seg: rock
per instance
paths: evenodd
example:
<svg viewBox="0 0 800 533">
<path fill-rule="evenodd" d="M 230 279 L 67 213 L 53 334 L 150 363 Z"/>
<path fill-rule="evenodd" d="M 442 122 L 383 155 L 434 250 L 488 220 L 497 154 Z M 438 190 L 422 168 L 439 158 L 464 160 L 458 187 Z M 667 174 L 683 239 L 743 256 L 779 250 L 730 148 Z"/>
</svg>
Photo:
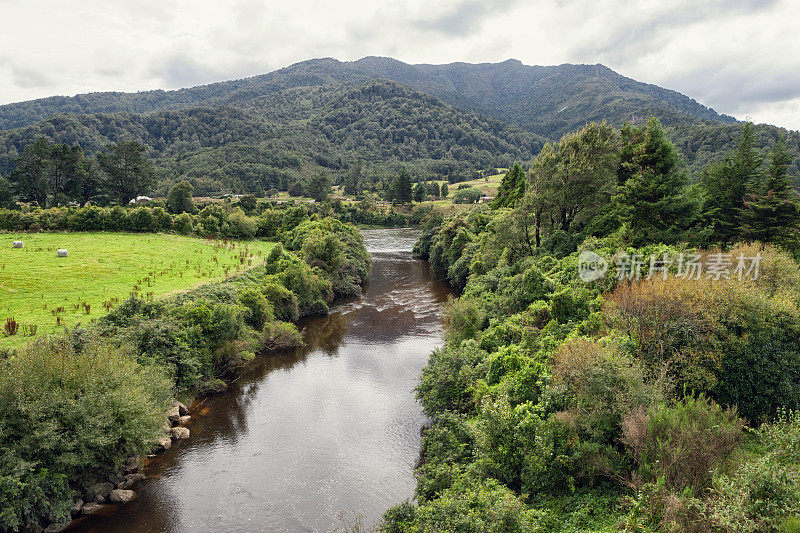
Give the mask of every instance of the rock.
<svg viewBox="0 0 800 533">
<path fill-rule="evenodd" d="M 43 530 L 43 533 L 58 533 L 64 530 L 70 523 L 52 523 Z"/>
<path fill-rule="evenodd" d="M 190 436 L 190 429 L 183 427 L 175 427 L 171 429 L 172 437 L 177 440 L 184 439 L 188 439 Z"/>
<path fill-rule="evenodd" d="M 119 485 L 125 481 L 125 477 L 122 475 L 117 475 L 109 476 L 108 480 L 116 487 L 118 488 Z"/>
<path fill-rule="evenodd" d="M 179 422 L 181 416 L 179 407 L 176 405 L 167 411 L 167 416 L 168 420 L 175 423 Z"/>
<path fill-rule="evenodd" d="M 185 416 L 190 414 L 190 412 L 186 406 L 180 402 L 176 401 L 174 405 L 179 409 L 179 412 L 180 416 Z"/>
<path fill-rule="evenodd" d="M 85 499 L 87 502 L 98 501 L 98 497 L 104 501 L 106 497 L 107 498 L 111 491 L 115 488 L 113 484 L 109 482 L 102 483 L 98 483 L 90 486 L 86 493 L 86 497 Z"/>
<path fill-rule="evenodd" d="M 57 257 L 68 257 L 68 250 L 64 249 L 58 249 L 57 252 Z"/>
<path fill-rule="evenodd" d="M 102 504 L 106 503 L 107 499 L 107 498 L 101 495 L 96 495 L 95 499 L 94 500 L 95 503 Z"/>
<path fill-rule="evenodd" d="M 147 478 L 143 473 L 134 473 L 125 476 L 125 481 L 118 488 L 127 490 L 131 488 L 134 484 Z"/>
<path fill-rule="evenodd" d="M 81 509 L 81 513 L 84 515 L 89 515 L 94 513 L 98 511 L 103 508 L 103 505 L 95 503 L 89 503 L 84 505 Z"/>
<path fill-rule="evenodd" d="M 184 415 L 186 416 L 181 416 L 178 422 L 180 426 L 181 425 L 184 425 L 190 422 L 191 418 L 191 416 L 189 415 Z"/>
<path fill-rule="evenodd" d="M 171 447 L 172 441 L 170 437 L 168 436 L 163 436 L 165 437 L 160 437 L 157 441 L 157 450 L 159 451 L 163 451 L 167 450 Z"/>
<path fill-rule="evenodd" d="M 75 503 L 70 512 L 71 512 L 71 516 L 75 517 L 80 515 L 81 514 L 81 510 L 84 505 L 84 501 L 82 499 L 78 499 Z"/>
<path fill-rule="evenodd" d="M 130 490 L 117 489 L 110 492 L 110 501 L 114 503 L 128 503 L 137 497 L 137 495 L 134 491 Z"/>
<path fill-rule="evenodd" d="M 13 248 L 23 248 L 24 246 L 23 241 L 13 241 Z"/>
</svg>

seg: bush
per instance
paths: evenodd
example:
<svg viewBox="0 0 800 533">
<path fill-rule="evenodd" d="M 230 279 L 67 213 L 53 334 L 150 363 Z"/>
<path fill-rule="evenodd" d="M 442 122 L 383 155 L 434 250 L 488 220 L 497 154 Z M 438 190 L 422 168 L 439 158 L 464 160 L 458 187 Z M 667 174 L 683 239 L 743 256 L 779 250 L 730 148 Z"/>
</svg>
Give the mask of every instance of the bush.
<svg viewBox="0 0 800 533">
<path fill-rule="evenodd" d="M 296 326 L 286 322 L 277 321 L 266 324 L 263 331 L 263 345 L 266 351 L 276 351 L 300 347 L 304 344 L 301 336 Z"/>
<path fill-rule="evenodd" d="M 239 303 L 246 308 L 244 316 L 245 322 L 257 331 L 261 331 L 266 323 L 274 319 L 271 306 L 270 305 L 262 292 L 254 288 L 248 288 L 239 293 Z"/>
<path fill-rule="evenodd" d="M 468 187 L 466 188 L 459 188 L 453 195 L 453 203 L 460 204 L 466 204 L 477 203 L 483 195 L 481 189 L 474 187 Z"/>
<path fill-rule="evenodd" d="M 0 477 L 0 499 L 16 494 L 10 511 L 4 504 L 0 515 L 7 525 L 21 520 L 29 525 L 41 518 L 54 519 L 53 514 L 64 514 L 67 499 L 71 505 L 71 494 L 63 488 L 66 477 L 76 489 L 96 476 L 116 472 L 127 457 L 149 452 L 161 430 L 173 386 L 158 368 L 138 365 L 132 356 L 96 339 L 85 340 L 78 349 L 66 339 L 58 341 L 40 341 L 19 352 L 15 357 L 0 363 L 0 454 L 11 468 Z"/>
<path fill-rule="evenodd" d="M 280 320 L 294 322 L 299 319 L 299 305 L 297 296 L 291 291 L 279 283 L 268 282 L 261 285 L 260 289 L 271 306 L 275 317 Z"/>
<path fill-rule="evenodd" d="M 475 338 L 483 325 L 485 319 L 485 315 L 476 301 L 468 298 L 452 298 L 451 296 L 441 310 L 442 320 L 445 327 L 445 336 L 448 343 L 456 346 L 466 339 L 471 339 Z"/>
</svg>

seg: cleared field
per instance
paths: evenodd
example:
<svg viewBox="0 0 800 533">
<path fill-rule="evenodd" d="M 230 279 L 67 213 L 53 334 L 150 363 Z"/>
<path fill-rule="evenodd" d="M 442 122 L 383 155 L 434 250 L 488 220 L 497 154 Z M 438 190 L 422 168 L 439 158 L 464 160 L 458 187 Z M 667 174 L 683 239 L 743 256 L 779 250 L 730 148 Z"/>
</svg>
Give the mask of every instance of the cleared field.
<svg viewBox="0 0 800 533">
<path fill-rule="evenodd" d="M 92 233 L 48 233 L 20 234 L 0 233 L 0 347 L 19 347 L 34 337 L 60 330 L 64 327 L 95 320 L 135 293 L 142 298 L 157 298 L 165 294 L 234 275 L 263 261 L 273 244 L 255 241 L 241 242 L 208 240 L 164 234 Z M 68 249 L 69 256 L 64 258 L 55 257 L 58 248 Z M 11 242 L 18 240 L 24 241 L 24 249 L 14 249 Z M 15 334 L 10 335 L 9 318 L 17 324 Z"/>
</svg>

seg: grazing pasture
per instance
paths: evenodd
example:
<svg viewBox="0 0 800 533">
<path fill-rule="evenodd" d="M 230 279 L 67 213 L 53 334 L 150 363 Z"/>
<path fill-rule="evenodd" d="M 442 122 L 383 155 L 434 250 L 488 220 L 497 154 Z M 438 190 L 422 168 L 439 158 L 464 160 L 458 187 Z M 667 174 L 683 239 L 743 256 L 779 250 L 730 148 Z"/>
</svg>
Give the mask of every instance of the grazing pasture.
<svg viewBox="0 0 800 533">
<path fill-rule="evenodd" d="M 165 294 L 234 275 L 263 261 L 274 244 L 265 242 L 208 240 L 167 234 L 90 233 L 66 233 L 0 234 L 0 347 L 11 348 L 20 347 L 34 337 L 95 320 L 133 294 L 146 299 L 154 299 Z M 57 257 L 57 249 L 68 249 L 68 257 Z M 13 241 L 24 241 L 24 248 L 13 248 Z"/>
</svg>

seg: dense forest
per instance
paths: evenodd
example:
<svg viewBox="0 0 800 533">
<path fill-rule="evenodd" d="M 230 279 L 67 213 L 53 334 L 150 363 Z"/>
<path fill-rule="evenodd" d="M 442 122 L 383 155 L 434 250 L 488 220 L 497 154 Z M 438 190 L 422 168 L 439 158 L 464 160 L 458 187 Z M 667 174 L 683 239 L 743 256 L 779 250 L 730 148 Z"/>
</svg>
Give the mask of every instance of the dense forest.
<svg viewBox="0 0 800 533">
<path fill-rule="evenodd" d="M 529 161 L 541 148 L 545 139 L 494 120 L 458 110 L 434 98 L 396 83 L 380 80 L 353 87 L 296 90 L 255 100 L 243 108 L 205 107 L 138 115 L 125 113 L 55 116 L 31 126 L 0 133 L 0 174 L 10 175 L 16 159 L 31 140 L 43 135 L 58 143 L 80 145 L 88 155 L 94 155 L 110 143 L 120 140 L 135 141 L 147 147 L 147 155 L 156 164 L 164 188 L 178 177 L 188 177 L 200 194 L 224 191 L 261 193 L 272 189 L 287 190 L 292 183 L 301 182 L 322 171 L 342 178 L 356 161 L 365 161 L 364 178 L 373 183 L 395 172 L 402 163 L 409 166 L 418 178 L 442 177 L 456 181 L 474 178 L 475 170 L 497 165 L 508 166 L 516 160 Z"/>
<path fill-rule="evenodd" d="M 690 184 L 682 160 L 656 120 L 643 127 L 624 126 L 620 131 L 595 123 L 544 148 L 527 173 L 516 167 L 507 174 L 494 205 L 450 216 L 432 214 L 414 251 L 462 295 L 445 305 L 446 345 L 432 353 L 416 392 L 432 423 L 425 431 L 414 499 L 386 512 L 381 530 L 388 533 L 442 531 L 520 532 L 635 531 L 731 532 L 797 531 L 800 526 L 800 271 L 798 264 L 800 211 L 784 144 L 776 142 L 765 159 L 756 148 L 754 128 L 746 125 L 724 162 L 711 166 L 698 184 Z"/>
</svg>

